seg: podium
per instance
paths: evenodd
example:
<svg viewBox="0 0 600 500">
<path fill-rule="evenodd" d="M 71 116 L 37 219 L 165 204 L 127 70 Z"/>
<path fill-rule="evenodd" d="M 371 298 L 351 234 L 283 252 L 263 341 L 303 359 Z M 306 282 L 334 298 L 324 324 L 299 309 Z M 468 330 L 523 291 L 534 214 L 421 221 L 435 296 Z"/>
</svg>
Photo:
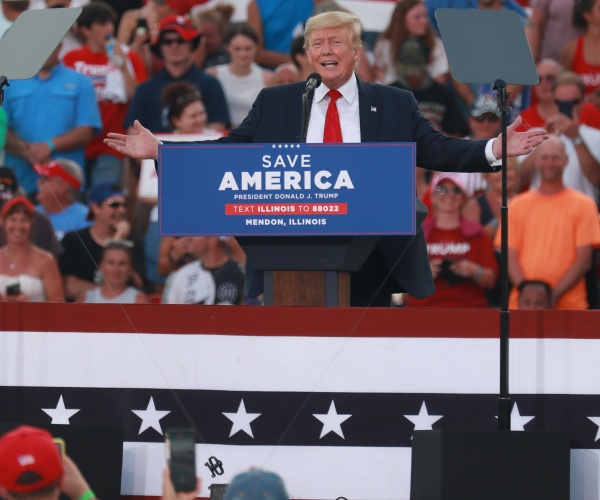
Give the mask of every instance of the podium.
<svg viewBox="0 0 600 500">
<path fill-rule="evenodd" d="M 413 235 L 427 213 L 427 208 L 415 199 L 415 143 L 305 144 L 166 144 L 159 146 L 159 218 L 161 235 L 234 235 L 244 250 L 247 258 L 246 289 L 249 297 L 264 293 L 265 305 L 350 306 L 350 273 L 359 271 L 376 247 L 381 237 Z M 198 168 L 199 163 L 211 168 Z"/>
<path fill-rule="evenodd" d="M 318 237 L 237 237 L 238 241 L 244 250 L 250 267 L 254 270 L 263 272 L 264 300 L 265 305 L 342 306 L 350 306 L 350 272 L 358 271 L 379 240 L 379 236 L 320 236 Z"/>
</svg>

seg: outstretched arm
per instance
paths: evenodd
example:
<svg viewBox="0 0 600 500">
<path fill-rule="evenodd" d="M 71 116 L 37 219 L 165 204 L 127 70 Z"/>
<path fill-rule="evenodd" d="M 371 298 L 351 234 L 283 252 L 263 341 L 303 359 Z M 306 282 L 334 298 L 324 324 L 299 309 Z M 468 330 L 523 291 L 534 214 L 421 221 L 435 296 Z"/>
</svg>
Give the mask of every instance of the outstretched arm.
<svg viewBox="0 0 600 500">
<path fill-rule="evenodd" d="M 160 142 L 149 130 L 142 126 L 138 120 L 134 121 L 134 133 L 127 135 L 128 134 L 109 133 L 104 141 L 108 146 L 122 154 L 137 159 L 149 159 L 158 160 L 158 146 Z"/>
<path fill-rule="evenodd" d="M 522 119 L 519 115 L 511 125 L 507 127 L 507 156 L 519 156 L 531 153 L 535 148 L 544 141 L 549 138 L 548 134 L 545 130 L 539 129 L 530 129 L 524 132 L 517 132 L 516 129 L 522 124 Z M 502 133 L 494 141 L 492 145 L 492 152 L 497 159 L 500 159 L 502 155 Z"/>
</svg>

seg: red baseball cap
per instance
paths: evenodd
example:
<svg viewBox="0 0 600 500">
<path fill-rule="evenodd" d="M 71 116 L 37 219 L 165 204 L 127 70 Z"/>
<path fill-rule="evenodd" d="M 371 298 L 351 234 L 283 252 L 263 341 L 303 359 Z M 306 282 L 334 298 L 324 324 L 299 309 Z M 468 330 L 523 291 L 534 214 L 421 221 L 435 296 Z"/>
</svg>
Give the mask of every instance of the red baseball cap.
<svg viewBox="0 0 600 500">
<path fill-rule="evenodd" d="M 33 165 L 36 172 L 43 177 L 57 177 L 63 180 L 76 190 L 80 189 L 83 182 L 83 174 L 80 166 L 76 163 L 69 160 L 55 160 L 45 164 L 35 164 Z"/>
<path fill-rule="evenodd" d="M 17 493 L 33 492 L 48 486 L 62 478 L 63 474 L 63 468 L 62 461 L 51 434 L 45 430 L 29 426 L 21 426 L 0 437 L 0 485 L 9 491 Z"/>
<path fill-rule="evenodd" d="M 160 22 L 159 29 L 159 36 L 151 47 L 152 52 L 157 56 L 162 58 L 162 53 L 160 47 L 160 43 L 162 36 L 165 32 L 172 31 L 176 32 L 184 41 L 192 43 L 192 50 L 196 49 L 199 43 L 201 36 L 200 32 L 195 29 L 187 17 L 175 14 L 166 17 Z"/>
</svg>

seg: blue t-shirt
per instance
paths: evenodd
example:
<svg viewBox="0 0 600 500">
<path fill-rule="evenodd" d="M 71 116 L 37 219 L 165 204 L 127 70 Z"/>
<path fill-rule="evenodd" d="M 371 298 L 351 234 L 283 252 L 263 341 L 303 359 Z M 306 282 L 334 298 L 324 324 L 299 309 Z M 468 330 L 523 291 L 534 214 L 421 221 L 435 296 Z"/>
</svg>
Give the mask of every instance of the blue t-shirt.
<svg viewBox="0 0 600 500">
<path fill-rule="evenodd" d="M 303 24 L 313 15 L 314 5 L 313 0 L 257 0 L 257 4 L 260 14 L 263 32 L 264 48 L 270 50 L 282 52 L 289 55 L 293 36 L 303 32 Z"/>
<path fill-rule="evenodd" d="M 67 207 L 65 210 L 59 213 L 50 214 L 40 205 L 35 207 L 37 210 L 47 216 L 53 227 L 57 240 L 61 241 L 66 233 L 69 232 L 83 229 L 92 225 L 92 221 L 86 220 L 88 212 L 88 207 L 82 203 L 76 202 Z"/>
<path fill-rule="evenodd" d="M 53 68 L 48 79 L 41 79 L 38 75 L 26 80 L 14 80 L 6 90 L 4 106 L 11 128 L 24 142 L 44 142 L 80 126 L 92 126 L 96 134 L 103 128 L 92 82 L 86 77 L 60 64 Z M 5 165 L 13 169 L 17 177 L 18 183 L 28 195 L 37 192 L 36 180 L 38 176 L 26 160 L 6 152 Z M 83 146 L 74 150 L 55 152 L 51 158 L 66 158 L 75 161 L 83 168 L 85 162 Z"/>
<path fill-rule="evenodd" d="M 136 119 L 145 127 L 154 133 L 171 132 L 166 114 L 168 110 L 161 108 L 161 94 L 165 86 L 176 81 L 187 81 L 197 86 L 200 90 L 207 113 L 209 123 L 214 122 L 224 122 L 227 126 L 230 122 L 228 109 L 223 90 L 219 81 L 193 65 L 185 74 L 178 78 L 173 77 L 164 69 L 151 78 L 139 85 L 132 99 L 124 124 L 125 128 L 131 127 Z"/>
</svg>

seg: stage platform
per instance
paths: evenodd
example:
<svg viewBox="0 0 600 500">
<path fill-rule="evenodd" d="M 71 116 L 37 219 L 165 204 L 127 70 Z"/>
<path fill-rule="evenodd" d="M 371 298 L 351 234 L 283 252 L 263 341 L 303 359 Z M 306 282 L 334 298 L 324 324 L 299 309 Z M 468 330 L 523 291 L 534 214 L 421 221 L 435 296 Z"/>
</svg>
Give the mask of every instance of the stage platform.
<svg viewBox="0 0 600 500">
<path fill-rule="evenodd" d="M 26 422 L 34 425 L 121 426 L 124 432 L 121 498 L 160 498 L 161 472 L 165 462 L 164 433 L 169 427 L 194 426 L 198 431 L 197 469 L 203 483 L 201 497 L 209 498 L 209 485 L 228 483 L 236 473 L 257 466 L 281 473 L 294 499 L 338 498 L 373 500 L 409 499 L 412 432 L 429 429 L 496 430 L 499 354 L 499 311 L 489 310 L 437 310 L 139 305 L 115 306 L 75 304 L 0 304 L 0 312 L 0 422 Z M 511 311 L 510 377 L 513 431 L 569 431 L 571 438 L 571 500 L 600 500 L 600 311 Z"/>
</svg>

